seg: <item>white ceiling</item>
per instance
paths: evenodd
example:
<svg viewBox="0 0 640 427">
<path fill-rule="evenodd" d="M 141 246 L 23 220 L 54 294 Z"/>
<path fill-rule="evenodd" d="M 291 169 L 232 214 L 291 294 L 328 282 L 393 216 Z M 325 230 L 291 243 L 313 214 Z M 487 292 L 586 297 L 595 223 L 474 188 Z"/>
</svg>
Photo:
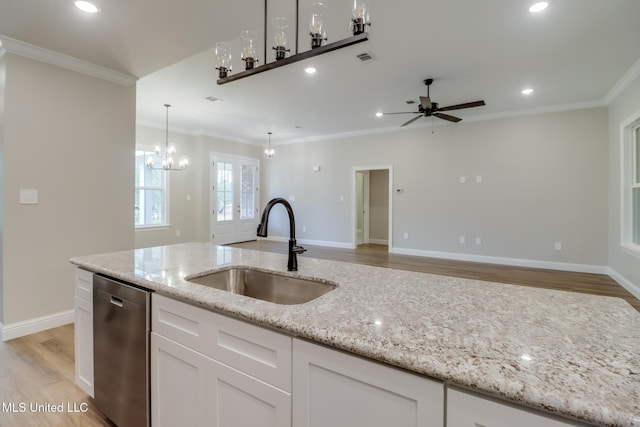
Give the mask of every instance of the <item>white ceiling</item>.
<svg viewBox="0 0 640 427">
<path fill-rule="evenodd" d="M 213 49 L 216 41 L 231 41 L 234 46 L 234 72 L 240 71 L 239 40 L 240 31 L 251 28 L 262 35 L 264 0 L 94 0 L 102 12 L 92 16 L 76 10 L 72 0 L 0 0 L 0 34 L 138 77 L 137 96 L 138 123 L 164 127 L 164 103 L 171 103 L 170 128 L 196 134 L 218 135 L 248 142 L 263 143 L 272 130 L 274 143 L 346 133 L 397 128 L 413 115 L 375 117 L 375 112 L 412 111 L 418 107 L 404 103 L 427 93 L 422 81 L 432 76 L 431 98 L 442 106 L 485 99 L 487 106 L 449 112 L 467 120 L 472 120 L 533 112 L 602 105 L 627 72 L 637 76 L 640 66 L 640 0 L 549 0 L 549 8 L 536 16 L 527 11 L 533 0 L 370 0 L 372 24 L 369 41 L 224 85 L 217 85 Z M 349 36 L 350 0 L 326 0 L 329 43 Z M 300 52 L 308 49 L 308 9 L 313 0 L 300 0 Z M 269 0 L 269 17 L 283 14 L 293 18 L 295 0 Z M 453 125 L 440 119 L 422 118 L 410 126 Z M 355 57 L 358 53 L 369 52 L 375 59 L 363 63 Z M 319 71 L 309 76 L 302 70 L 312 63 Z M 530 85 L 536 92 L 526 97 L 519 92 Z M 209 95 L 223 100 L 215 103 L 205 100 Z"/>
</svg>

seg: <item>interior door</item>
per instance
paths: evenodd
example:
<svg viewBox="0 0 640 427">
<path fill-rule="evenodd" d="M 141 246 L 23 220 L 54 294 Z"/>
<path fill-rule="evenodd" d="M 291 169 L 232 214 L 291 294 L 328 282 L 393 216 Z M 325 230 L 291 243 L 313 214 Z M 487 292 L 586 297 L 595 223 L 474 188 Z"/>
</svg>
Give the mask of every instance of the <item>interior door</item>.
<svg viewBox="0 0 640 427">
<path fill-rule="evenodd" d="M 369 199 L 370 189 L 370 174 L 368 170 L 356 171 L 356 194 L 357 202 L 356 215 L 356 245 L 369 244 L 369 226 L 370 218 L 369 213 L 370 203 Z"/>
<path fill-rule="evenodd" d="M 258 223 L 259 207 L 259 160 L 250 158 L 215 156 L 211 159 L 211 242 L 218 244 L 227 244 L 252 240 L 256 240 L 256 231 Z"/>
</svg>

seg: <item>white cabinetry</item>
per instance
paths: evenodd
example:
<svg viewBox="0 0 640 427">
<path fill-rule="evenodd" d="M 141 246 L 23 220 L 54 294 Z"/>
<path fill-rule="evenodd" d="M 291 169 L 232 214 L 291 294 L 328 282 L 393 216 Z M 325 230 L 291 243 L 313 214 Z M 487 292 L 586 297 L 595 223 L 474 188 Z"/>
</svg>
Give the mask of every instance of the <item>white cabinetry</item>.
<svg viewBox="0 0 640 427">
<path fill-rule="evenodd" d="M 520 407 L 513 406 L 505 402 L 500 402 L 496 400 L 453 388 L 447 388 L 447 427 L 553 427 L 586 426 L 586 424 L 564 420 Z"/>
<path fill-rule="evenodd" d="M 443 427 L 444 387 L 442 383 L 364 359 L 294 338 L 293 351 L 293 423 L 295 427 L 351 427 L 355 426 L 380 427 L 414 427 L 418 426 L 431 427 Z"/>
<path fill-rule="evenodd" d="M 151 393 L 152 423 L 154 427 L 177 426 L 252 427 L 256 425 L 270 427 L 291 427 L 291 338 L 272 331 L 158 295 L 152 294 L 151 372 Z"/>
<path fill-rule="evenodd" d="M 92 299 L 93 291 L 93 273 L 76 267 L 74 274 L 75 304 L 75 324 L 74 328 L 75 340 L 75 378 L 76 384 L 92 397 L 94 397 L 93 372 L 94 367 L 93 362 L 93 303 Z"/>
</svg>

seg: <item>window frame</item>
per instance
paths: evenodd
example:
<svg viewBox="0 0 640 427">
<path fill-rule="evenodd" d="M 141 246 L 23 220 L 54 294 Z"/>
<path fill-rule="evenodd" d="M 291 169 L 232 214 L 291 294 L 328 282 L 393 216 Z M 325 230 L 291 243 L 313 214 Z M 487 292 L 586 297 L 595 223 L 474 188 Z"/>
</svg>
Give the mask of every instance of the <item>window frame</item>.
<svg viewBox="0 0 640 427">
<path fill-rule="evenodd" d="M 620 182 L 621 198 L 620 246 L 624 252 L 640 259 L 640 243 L 634 242 L 634 221 L 636 229 L 640 226 L 640 214 L 634 218 L 633 193 L 634 189 L 640 188 L 640 162 L 638 158 L 640 147 L 640 110 L 621 124 L 620 166 L 621 178 Z"/>
<path fill-rule="evenodd" d="M 158 171 L 162 176 L 163 186 L 148 186 L 144 185 L 140 186 L 136 185 L 134 180 L 134 226 L 135 230 L 147 230 L 167 228 L 171 227 L 170 218 L 170 196 L 169 192 L 170 186 L 170 174 L 166 171 L 160 170 Z M 139 225 L 135 223 L 135 193 L 139 190 L 151 190 L 162 191 L 163 197 L 164 222 L 160 224 L 147 224 Z M 136 145 L 134 153 L 134 169 L 135 167 L 135 158 L 138 152 L 142 151 L 145 160 L 149 154 L 155 154 L 155 150 L 154 147 L 146 145 Z"/>
</svg>

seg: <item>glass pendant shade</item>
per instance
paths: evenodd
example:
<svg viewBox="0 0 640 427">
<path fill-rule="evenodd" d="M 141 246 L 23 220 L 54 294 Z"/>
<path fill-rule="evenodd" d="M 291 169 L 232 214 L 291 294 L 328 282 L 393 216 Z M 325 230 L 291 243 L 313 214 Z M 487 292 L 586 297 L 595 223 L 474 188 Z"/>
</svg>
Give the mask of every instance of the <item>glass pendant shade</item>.
<svg viewBox="0 0 640 427">
<path fill-rule="evenodd" d="M 353 2 L 352 15 L 353 13 L 352 24 L 352 30 L 354 35 L 361 34 L 365 32 L 365 26 L 370 25 L 369 8 L 369 0 L 354 0 Z"/>
<path fill-rule="evenodd" d="M 232 69 L 231 60 L 231 48 L 230 43 L 226 42 L 217 42 L 215 48 L 216 64 L 216 68 L 219 73 L 219 78 L 225 78 L 230 73 Z"/>
<path fill-rule="evenodd" d="M 271 146 L 271 138 L 272 132 L 268 132 L 269 141 L 268 142 L 268 147 L 265 151 L 266 156 L 269 158 L 273 157 L 275 155 L 275 151 Z"/>
<path fill-rule="evenodd" d="M 256 32 L 247 30 L 241 33 L 241 43 L 242 45 L 241 58 L 245 63 L 245 70 L 253 69 L 255 65 L 258 61 L 257 56 L 256 44 L 257 36 Z"/>
<path fill-rule="evenodd" d="M 272 48 L 274 51 L 275 59 L 278 60 L 285 59 L 287 54 L 290 50 L 286 48 L 287 44 L 287 36 L 288 22 L 286 18 L 282 17 L 277 17 L 272 20 L 272 29 L 274 46 Z"/>
<path fill-rule="evenodd" d="M 310 24 L 311 48 L 316 48 L 322 46 L 322 42 L 327 40 L 326 36 L 326 32 L 324 22 L 324 17 L 326 13 L 326 5 L 322 3 L 317 2 L 313 4 L 311 9 Z"/>
</svg>

